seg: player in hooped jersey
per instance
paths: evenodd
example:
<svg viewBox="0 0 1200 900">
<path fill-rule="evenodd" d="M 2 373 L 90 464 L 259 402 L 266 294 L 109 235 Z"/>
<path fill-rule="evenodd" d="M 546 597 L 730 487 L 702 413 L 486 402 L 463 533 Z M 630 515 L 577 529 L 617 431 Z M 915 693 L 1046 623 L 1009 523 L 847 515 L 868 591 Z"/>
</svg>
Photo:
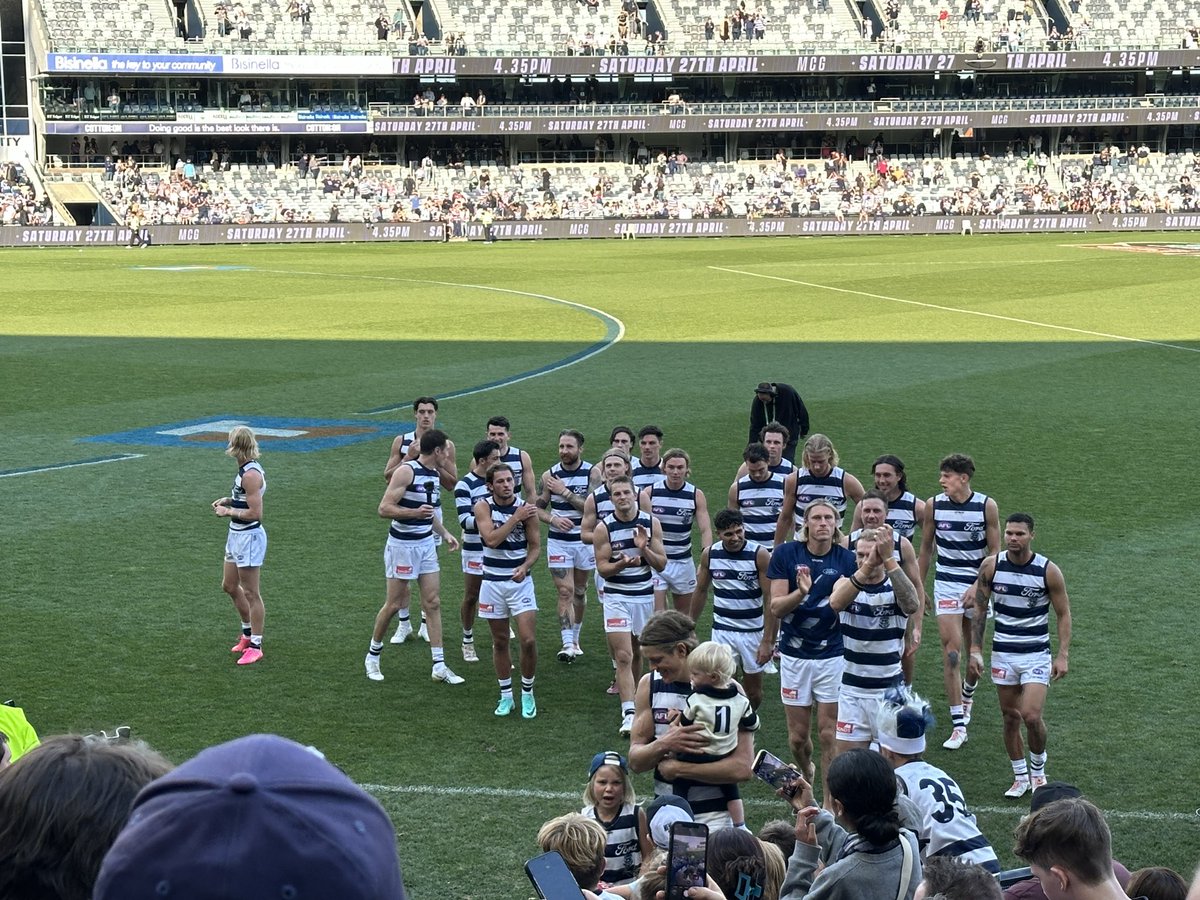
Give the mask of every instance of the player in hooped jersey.
<svg viewBox="0 0 1200 900">
<path fill-rule="evenodd" d="M 474 507 L 476 502 L 487 497 L 489 493 L 486 477 L 487 470 L 499 461 L 499 447 L 494 441 L 484 440 L 477 443 L 473 449 L 473 464 L 465 477 L 456 483 L 454 492 L 456 511 L 462 535 L 462 566 L 464 586 L 464 598 L 460 607 L 462 630 L 462 654 L 465 662 L 472 663 L 478 661 L 473 632 L 478 609 L 479 594 L 483 579 L 483 547 L 474 516 Z"/>
<path fill-rule="evenodd" d="M 874 489 L 882 495 L 887 505 L 887 523 L 900 536 L 913 540 L 917 526 L 924 517 L 925 501 L 917 498 L 908 488 L 904 464 L 900 458 L 891 454 L 883 454 L 876 459 L 872 468 Z M 860 510 L 856 507 L 853 523 L 854 528 L 864 527 Z"/>
<path fill-rule="evenodd" d="M 952 454 L 941 460 L 939 482 L 944 492 L 926 502 L 918 563 L 922 582 L 926 579 L 932 562 L 935 570 L 933 598 L 942 650 L 944 683 L 952 721 L 951 735 L 942 745 L 947 749 L 959 749 L 966 741 L 976 682 L 969 678 L 961 679 L 960 657 L 962 649 L 971 643 L 971 617 L 977 613 L 973 609 L 978 571 L 985 557 L 999 552 L 999 509 L 993 499 L 973 489 L 971 480 L 976 468 L 971 457 L 961 454 Z"/>
<path fill-rule="evenodd" d="M 786 427 L 776 422 L 770 422 L 760 430 L 760 441 L 754 442 L 749 446 L 760 443 L 767 450 L 769 471 L 782 479 L 796 469 L 795 464 L 782 455 L 789 439 L 789 433 Z M 738 470 L 736 478 L 740 478 L 748 473 L 748 464 L 745 460 Z"/>
<path fill-rule="evenodd" d="M 420 451 L 419 446 L 420 438 L 426 433 L 436 428 L 439 405 L 436 397 L 424 396 L 414 400 L 412 406 L 416 422 L 415 429 L 397 436 L 392 443 L 384 474 L 385 481 L 389 481 L 398 466 L 403 462 L 417 457 Z M 454 443 L 448 439 L 449 453 L 442 461 L 438 470 L 441 487 L 452 492 L 458 481 Z M 409 609 L 406 605 L 399 610 L 399 621 L 391 642 L 395 644 L 404 643 L 412 634 Z M 425 641 L 429 640 L 425 614 L 422 612 L 419 637 Z M 443 514 L 440 507 L 434 512 L 440 521 Z M 440 540 L 440 536 L 435 535 L 435 544 Z"/>
<path fill-rule="evenodd" d="M 899 791 L 910 799 L 922 814 L 918 835 L 921 859 L 944 856 L 983 867 L 988 873 L 997 874 L 1000 867 L 995 851 L 979 829 L 975 817 L 966 805 L 961 788 L 947 773 L 925 761 L 922 756 L 926 748 L 926 730 L 933 725 L 933 716 L 928 704 L 915 694 L 896 692 L 878 706 L 875 729 L 879 740 L 881 754 L 895 770 Z"/>
<path fill-rule="evenodd" d="M 1019 797 L 1046 784 L 1045 774 L 1047 733 L 1043 713 L 1049 682 L 1067 676 L 1072 620 L 1064 577 L 1056 564 L 1030 549 L 1034 534 L 1033 516 L 1016 512 L 1006 519 L 1004 530 L 1005 550 L 984 560 L 980 567 L 975 600 L 977 613 L 973 624 L 969 669 L 976 679 L 983 669 L 982 647 L 989 592 L 995 613 L 991 661 L 992 680 L 997 686 L 1003 721 L 1004 742 L 1014 771 L 1014 783 L 1004 796 Z M 1051 661 L 1048 613 L 1051 606 L 1054 610 L 1058 641 L 1058 652 Z M 1028 773 L 1021 733 L 1023 722 L 1029 746 Z"/>
<path fill-rule="evenodd" d="M 893 528 L 894 546 L 893 555 L 917 589 L 919 600 L 919 609 L 908 621 L 905 652 L 902 661 L 904 684 L 912 686 L 915 657 L 921 642 L 926 605 L 924 588 L 919 575 L 916 553 L 909 539 L 903 536 Z M 883 493 L 875 488 L 864 494 L 856 508 L 855 517 L 862 521 L 863 527 L 848 534 L 845 546 L 853 552 L 864 528 L 877 528 L 891 524 L 888 520 L 889 508 Z"/>
<path fill-rule="evenodd" d="M 634 717 L 634 690 L 642 667 L 638 640 L 643 627 L 654 610 L 652 571 L 662 571 L 667 563 L 660 522 L 638 508 L 632 480 L 625 476 L 618 476 L 608 483 L 615 511 L 596 524 L 593 535 L 597 569 L 605 580 L 603 603 L 606 633 L 611 654 L 617 666 L 616 680 L 621 703 L 622 718 L 619 734 L 629 736 Z"/>
<path fill-rule="evenodd" d="M 550 526 L 547 544 L 547 559 L 557 593 L 557 611 L 562 645 L 557 658 L 562 662 L 572 662 L 582 651 L 579 645 L 579 636 L 586 603 L 588 578 L 596 568 L 592 546 L 582 542 L 581 523 L 589 492 L 588 488 L 592 466 L 581 458 L 584 436 L 578 430 L 566 429 L 560 432 L 558 444 L 559 461 L 541 476 L 541 492 L 536 503 L 541 520 Z"/>
<path fill-rule="evenodd" d="M 803 465 L 786 477 L 784 502 L 776 529 L 775 546 L 782 544 L 791 529 L 803 527 L 803 511 L 809 503 L 820 498 L 832 504 L 838 515 L 839 527 L 844 516 L 848 502 L 858 503 L 864 492 L 861 482 L 838 465 L 838 454 L 828 437 L 820 433 L 811 435 L 805 443 L 802 458 Z"/>
<path fill-rule="evenodd" d="M 536 621 L 536 600 L 531 571 L 540 554 L 541 544 L 537 507 L 516 497 L 515 473 L 509 464 L 501 462 L 489 467 L 486 476 L 492 497 L 476 502 L 474 509 L 476 523 L 483 543 L 483 580 L 479 602 L 480 616 L 488 621 L 492 636 L 494 665 L 500 689 L 500 697 L 495 716 L 508 716 L 514 708 L 509 627 L 509 619 L 515 621 L 520 647 L 522 717 L 530 720 L 538 714 L 533 691 L 537 664 Z"/>
<path fill-rule="evenodd" d="M 889 526 L 864 529 L 855 544 L 857 570 L 835 582 L 829 600 L 830 609 L 839 614 L 844 663 L 838 699 L 837 748 L 839 754 L 858 747 L 866 749 L 878 736 L 875 730 L 875 714 L 878 705 L 888 690 L 899 686 L 902 677 L 901 660 L 904 651 L 907 620 L 920 609 L 918 591 L 894 556 L 894 534 Z"/>
<path fill-rule="evenodd" d="M 617 449 L 622 451 L 631 459 L 633 443 L 636 437 L 632 429 L 627 426 L 619 425 L 612 429 L 610 436 L 610 449 Z M 603 477 L 599 464 L 592 467 L 589 479 L 589 487 L 593 490 L 601 484 Z"/>
<path fill-rule="evenodd" d="M 422 610 L 427 616 L 433 665 L 432 680 L 452 684 L 459 684 L 465 681 L 446 666 L 444 659 L 440 605 L 440 571 L 433 534 L 440 533 L 452 552 L 460 548 L 457 540 L 433 514 L 440 501 L 439 473 L 450 450 L 446 434 L 434 428 L 420 438 L 420 452 L 416 460 L 406 460 L 395 470 L 379 506 L 379 515 L 391 522 L 385 552 L 386 601 L 376 617 L 369 651 L 365 661 L 367 677 L 381 682 L 380 659 L 385 631 L 392 617 L 410 603 L 412 581 L 418 582 Z"/>
<path fill-rule="evenodd" d="M 697 582 L 692 605 L 694 621 L 702 613 L 710 584 L 713 591 L 713 616 L 711 640 L 729 647 L 743 672 L 742 685 L 752 706 L 757 710 L 762 700 L 762 675 L 772 657 L 778 625 L 769 608 L 769 582 L 767 575 L 770 554 L 767 549 L 747 539 L 742 513 L 735 509 L 721 509 L 713 517 L 718 540 L 703 550 L 697 572 Z"/>
<path fill-rule="evenodd" d="M 654 575 L 655 609 L 665 608 L 665 600 L 668 590 L 672 593 L 673 606 L 695 619 L 691 606 L 696 583 L 696 569 L 692 554 L 692 530 L 698 529 L 704 548 L 712 544 L 712 533 L 706 498 L 703 491 L 687 480 L 690 473 L 690 458 L 684 449 L 672 448 L 663 455 L 661 463 L 665 479 L 659 484 L 651 484 L 640 491 L 639 503 L 642 510 L 653 515 L 661 525 L 664 549 L 667 555 L 667 567 Z"/>
<path fill-rule="evenodd" d="M 730 487 L 728 498 L 729 508 L 738 510 L 743 518 L 746 538 L 769 550 L 773 550 L 775 532 L 783 502 L 785 476 L 772 471 L 769 461 L 769 452 L 762 443 L 752 443 L 745 449 L 743 456 L 744 462 L 735 481 Z"/>
<path fill-rule="evenodd" d="M 266 488 L 265 474 L 258 460 L 260 453 L 255 435 L 248 426 L 236 426 L 229 433 L 226 454 L 237 461 L 238 469 L 230 496 L 217 499 L 212 505 L 215 515 L 230 519 L 224 556 L 222 588 L 231 598 L 240 617 L 242 634 L 230 651 L 239 655 L 237 665 L 250 665 L 261 659 L 265 608 L 261 594 L 260 579 L 267 543 L 266 533 L 261 524 L 263 512 L 263 494 Z"/>
<path fill-rule="evenodd" d="M 639 458 L 633 466 L 632 478 L 636 491 L 640 494 L 645 488 L 662 482 L 665 478 L 662 465 L 662 443 L 663 431 L 655 425 L 647 425 L 638 431 Z"/>
<path fill-rule="evenodd" d="M 487 439 L 494 441 L 500 446 L 500 459 L 513 469 L 518 495 L 531 501 L 536 497 L 533 465 L 529 454 L 525 451 L 510 445 L 511 424 L 505 416 L 493 416 L 487 420 Z"/>
</svg>

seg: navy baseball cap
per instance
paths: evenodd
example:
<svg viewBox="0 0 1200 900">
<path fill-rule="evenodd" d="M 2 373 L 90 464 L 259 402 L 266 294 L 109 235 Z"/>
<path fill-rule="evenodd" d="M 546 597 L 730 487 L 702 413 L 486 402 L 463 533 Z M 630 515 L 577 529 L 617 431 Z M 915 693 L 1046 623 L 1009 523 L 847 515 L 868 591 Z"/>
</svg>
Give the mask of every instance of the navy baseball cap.
<svg viewBox="0 0 1200 900">
<path fill-rule="evenodd" d="M 589 769 L 589 779 L 593 776 L 600 767 L 607 765 L 616 767 L 623 771 L 627 771 L 627 760 L 617 752 L 613 751 L 603 751 L 596 754 L 592 759 Z"/>
<path fill-rule="evenodd" d="M 267 897 L 299 900 L 401 900 L 405 898 L 393 826 L 380 804 L 316 751 L 275 735 L 252 735 L 210 748 L 140 791 L 130 817 L 102 864 L 93 900 L 236 900 Z"/>
</svg>

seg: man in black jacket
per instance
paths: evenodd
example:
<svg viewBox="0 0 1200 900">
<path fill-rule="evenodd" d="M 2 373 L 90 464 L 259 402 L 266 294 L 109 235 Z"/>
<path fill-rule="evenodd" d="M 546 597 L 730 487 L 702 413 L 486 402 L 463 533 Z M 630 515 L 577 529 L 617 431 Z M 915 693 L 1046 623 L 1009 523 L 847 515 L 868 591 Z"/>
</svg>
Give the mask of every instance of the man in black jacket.
<svg viewBox="0 0 1200 900">
<path fill-rule="evenodd" d="M 798 444 L 806 440 L 810 425 L 808 412 L 798 392 L 788 384 L 763 382 L 757 386 L 751 411 L 748 444 L 761 440 L 760 430 L 769 422 L 778 422 L 788 429 L 789 439 L 782 456 L 793 462 Z"/>
</svg>

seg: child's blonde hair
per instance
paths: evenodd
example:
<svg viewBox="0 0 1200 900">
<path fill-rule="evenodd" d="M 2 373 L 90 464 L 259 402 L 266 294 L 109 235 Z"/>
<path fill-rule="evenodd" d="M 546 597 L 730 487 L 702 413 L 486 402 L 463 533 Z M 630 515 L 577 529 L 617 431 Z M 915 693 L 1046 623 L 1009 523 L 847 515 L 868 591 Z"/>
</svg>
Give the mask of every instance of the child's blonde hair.
<svg viewBox="0 0 1200 900">
<path fill-rule="evenodd" d="M 593 760 L 589 777 L 583 796 L 586 805 L 596 807 L 598 799 L 594 789 L 594 782 L 596 774 L 602 767 L 609 766 L 620 771 L 624 792 L 622 804 L 632 804 L 636 805 L 637 801 L 633 784 L 626 761 L 616 751 L 606 751 L 596 754 Z"/>
<path fill-rule="evenodd" d="M 690 672 L 711 676 L 716 680 L 726 683 L 733 679 L 736 672 L 736 663 L 729 647 L 712 641 L 706 641 L 699 644 L 688 657 L 688 667 Z"/>
</svg>

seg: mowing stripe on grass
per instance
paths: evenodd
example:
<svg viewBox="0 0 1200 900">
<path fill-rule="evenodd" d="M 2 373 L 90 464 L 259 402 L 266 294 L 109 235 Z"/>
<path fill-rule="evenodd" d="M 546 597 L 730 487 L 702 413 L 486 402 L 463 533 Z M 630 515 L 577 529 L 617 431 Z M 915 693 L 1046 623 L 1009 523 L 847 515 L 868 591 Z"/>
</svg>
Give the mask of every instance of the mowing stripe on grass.
<svg viewBox="0 0 1200 900">
<path fill-rule="evenodd" d="M 1085 335 L 1196 353 L 1200 353 L 1200 348 L 1186 346 L 1065 326 L 974 310 L 946 306 L 833 286 L 807 282 L 785 277 L 758 273 L 717 266 L 708 266 L 709 269 L 803 286 L 942 311 L 970 315 Z"/>
<path fill-rule="evenodd" d="M 527 789 L 514 789 L 472 786 L 388 785 L 367 783 L 359 786 L 371 793 L 379 795 L 422 795 L 464 797 L 478 796 L 486 798 L 578 801 L 582 801 L 582 792 L 570 792 Z M 1200 810 L 1190 813 L 1143 810 L 1103 810 L 1106 817 L 1121 820 L 1164 822 L 1200 822 Z M 1028 804 L 1017 804 L 1009 807 L 971 806 L 972 811 L 977 813 L 1025 815 L 1028 811 Z M 746 804 L 758 807 L 779 807 L 781 803 L 777 800 L 751 798 L 742 800 Z"/>
<path fill-rule="evenodd" d="M 143 458 L 145 454 L 119 454 L 110 456 L 92 458 L 75 462 L 53 464 L 46 466 L 32 467 L 0 471 L 0 478 L 5 478 L 86 466 L 100 465 L 106 463 L 139 458 Z"/>
<path fill-rule="evenodd" d="M 339 278 L 434 285 L 509 294 L 543 300 L 582 311 L 602 322 L 606 329 L 605 336 L 599 341 L 570 355 L 538 368 L 457 391 L 434 395 L 440 400 L 460 398 L 515 384 L 558 371 L 586 360 L 601 353 L 620 340 L 625 335 L 625 326 L 621 320 L 603 311 L 587 305 L 543 294 L 486 285 L 352 273 L 328 273 L 285 270 L 256 269 L 255 271 L 277 274 L 315 276 L 325 278 Z M 361 411 L 357 415 L 379 415 L 412 408 L 411 400 Z"/>
</svg>

